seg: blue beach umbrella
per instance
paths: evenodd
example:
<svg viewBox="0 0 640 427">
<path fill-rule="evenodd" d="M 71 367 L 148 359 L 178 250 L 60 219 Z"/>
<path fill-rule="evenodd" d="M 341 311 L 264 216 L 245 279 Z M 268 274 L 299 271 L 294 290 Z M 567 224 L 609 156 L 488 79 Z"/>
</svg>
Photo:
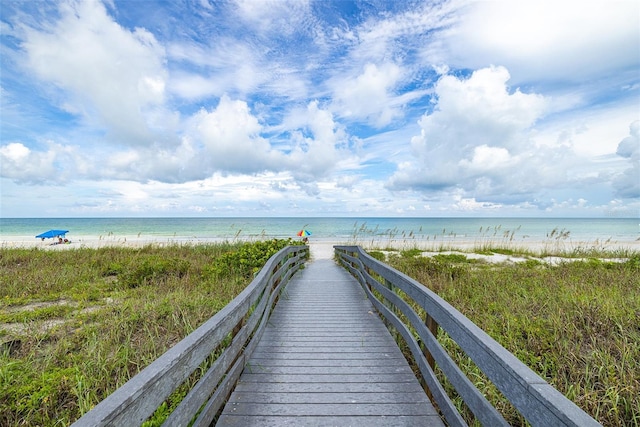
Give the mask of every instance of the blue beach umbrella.
<svg viewBox="0 0 640 427">
<path fill-rule="evenodd" d="M 64 237 L 69 231 L 67 230 L 50 230 L 35 236 L 37 238 L 46 239 L 44 238 Z"/>
</svg>

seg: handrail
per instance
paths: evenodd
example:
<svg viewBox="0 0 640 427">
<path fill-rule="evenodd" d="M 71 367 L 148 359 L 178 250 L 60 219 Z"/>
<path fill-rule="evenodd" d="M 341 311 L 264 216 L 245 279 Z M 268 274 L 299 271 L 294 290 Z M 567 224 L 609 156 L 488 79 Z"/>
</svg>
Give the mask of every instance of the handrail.
<svg viewBox="0 0 640 427">
<path fill-rule="evenodd" d="M 282 288 L 308 257 L 308 246 L 287 246 L 271 257 L 249 285 L 238 296 L 206 322 L 170 349 L 74 423 L 73 427 L 139 425 L 149 418 L 163 402 L 215 353 L 221 352 L 207 371 L 191 389 L 165 422 L 167 426 L 180 425 L 209 426 L 237 381 L 247 360 L 261 336 L 271 311 Z M 223 348 L 223 341 L 230 339 L 232 343 Z"/>
<path fill-rule="evenodd" d="M 409 349 L 432 399 L 438 406 L 449 425 L 460 426 L 467 425 L 435 374 L 434 368 L 436 364 L 476 418 L 484 425 L 509 425 L 502 416 L 466 376 L 437 340 L 438 327 L 445 331 L 532 426 L 600 426 L 600 424 L 549 384 L 456 309 L 436 294 L 416 281 L 370 256 L 360 246 L 333 246 L 339 261 L 356 277 L 374 306 L 395 331 L 401 335 Z M 396 289 L 424 310 L 426 318 L 421 318 L 398 293 Z"/>
</svg>

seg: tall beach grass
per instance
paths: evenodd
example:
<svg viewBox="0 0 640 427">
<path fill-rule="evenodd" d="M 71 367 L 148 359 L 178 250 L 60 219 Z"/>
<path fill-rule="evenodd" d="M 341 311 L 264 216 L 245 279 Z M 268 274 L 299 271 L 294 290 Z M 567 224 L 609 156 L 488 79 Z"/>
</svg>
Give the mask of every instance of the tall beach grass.
<svg viewBox="0 0 640 427">
<path fill-rule="evenodd" d="M 433 290 L 459 310 L 552 385 L 605 426 L 639 426 L 640 420 L 640 253 L 629 254 L 626 260 L 614 262 L 597 258 L 574 260 L 567 258 L 555 266 L 533 259 L 515 264 L 494 264 L 468 258 L 463 253 L 422 256 L 420 251 L 406 250 L 374 254 Z M 477 387 L 500 408 L 512 425 L 526 425 L 523 420 L 475 366 L 444 333 L 439 339 Z"/>
<path fill-rule="evenodd" d="M 247 286 L 255 273 L 277 250 L 293 242 L 282 240 L 261 242 L 158 246 L 150 245 L 139 248 L 109 247 L 94 249 L 43 250 L 39 249 L 0 249 L 0 426 L 40 425 L 44 426 L 69 425 L 221 309 Z M 161 411 L 145 425 L 158 425 L 163 416 Z"/>
</svg>

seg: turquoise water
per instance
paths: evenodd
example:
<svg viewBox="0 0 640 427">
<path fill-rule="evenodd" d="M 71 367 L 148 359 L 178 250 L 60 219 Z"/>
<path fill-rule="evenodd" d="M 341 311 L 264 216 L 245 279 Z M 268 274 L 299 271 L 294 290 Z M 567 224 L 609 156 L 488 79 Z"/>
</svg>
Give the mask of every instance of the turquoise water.
<svg viewBox="0 0 640 427">
<path fill-rule="evenodd" d="M 539 241 L 561 239 L 568 241 L 595 241 L 636 242 L 640 237 L 639 219 L 629 218 L 596 218 L 592 219 L 546 218 L 65 218 L 4 219 L 0 220 L 0 241 L 35 239 L 35 235 L 51 229 L 69 229 L 69 239 L 88 238 L 126 238 L 130 239 L 213 240 L 280 238 L 296 237 L 296 232 L 303 228 L 312 232 L 311 239 L 342 242 L 364 241 L 368 239 L 455 241 L 507 240 L 517 242 Z"/>
</svg>

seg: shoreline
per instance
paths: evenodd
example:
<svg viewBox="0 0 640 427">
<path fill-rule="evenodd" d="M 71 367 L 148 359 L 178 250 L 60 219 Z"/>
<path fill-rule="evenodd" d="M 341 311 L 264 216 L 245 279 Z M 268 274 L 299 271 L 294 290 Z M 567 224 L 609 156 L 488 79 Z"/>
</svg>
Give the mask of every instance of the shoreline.
<svg viewBox="0 0 640 427">
<path fill-rule="evenodd" d="M 309 242 L 312 259 L 324 259 L 333 258 L 333 245 L 358 245 L 367 250 L 376 250 L 386 252 L 411 249 L 418 249 L 426 256 L 450 253 L 463 253 L 475 258 L 482 258 L 492 262 L 519 262 L 528 259 L 518 255 L 554 254 L 545 258 L 559 258 L 564 259 L 563 255 L 598 253 L 611 253 L 622 252 L 635 253 L 640 252 L 640 240 L 628 241 L 588 241 L 556 240 L 552 239 L 520 241 L 482 238 L 478 239 L 391 239 L 385 236 L 357 239 L 352 237 L 342 239 L 334 238 L 311 238 Z M 159 246 L 213 244 L 228 242 L 248 242 L 266 240 L 263 236 L 225 238 L 221 237 L 199 238 L 154 237 L 122 236 L 80 236 L 70 239 L 70 243 L 57 244 L 51 239 L 42 240 L 24 236 L 17 236 L 10 240 L 0 239 L 0 249 L 34 249 L 51 250 L 96 249 L 107 247 L 117 247 L 138 248 L 150 245 Z M 492 250 L 502 249 L 513 251 L 513 256 L 495 253 L 491 255 L 477 253 Z M 298 241 L 299 237 L 290 237 L 294 241 Z"/>
</svg>

